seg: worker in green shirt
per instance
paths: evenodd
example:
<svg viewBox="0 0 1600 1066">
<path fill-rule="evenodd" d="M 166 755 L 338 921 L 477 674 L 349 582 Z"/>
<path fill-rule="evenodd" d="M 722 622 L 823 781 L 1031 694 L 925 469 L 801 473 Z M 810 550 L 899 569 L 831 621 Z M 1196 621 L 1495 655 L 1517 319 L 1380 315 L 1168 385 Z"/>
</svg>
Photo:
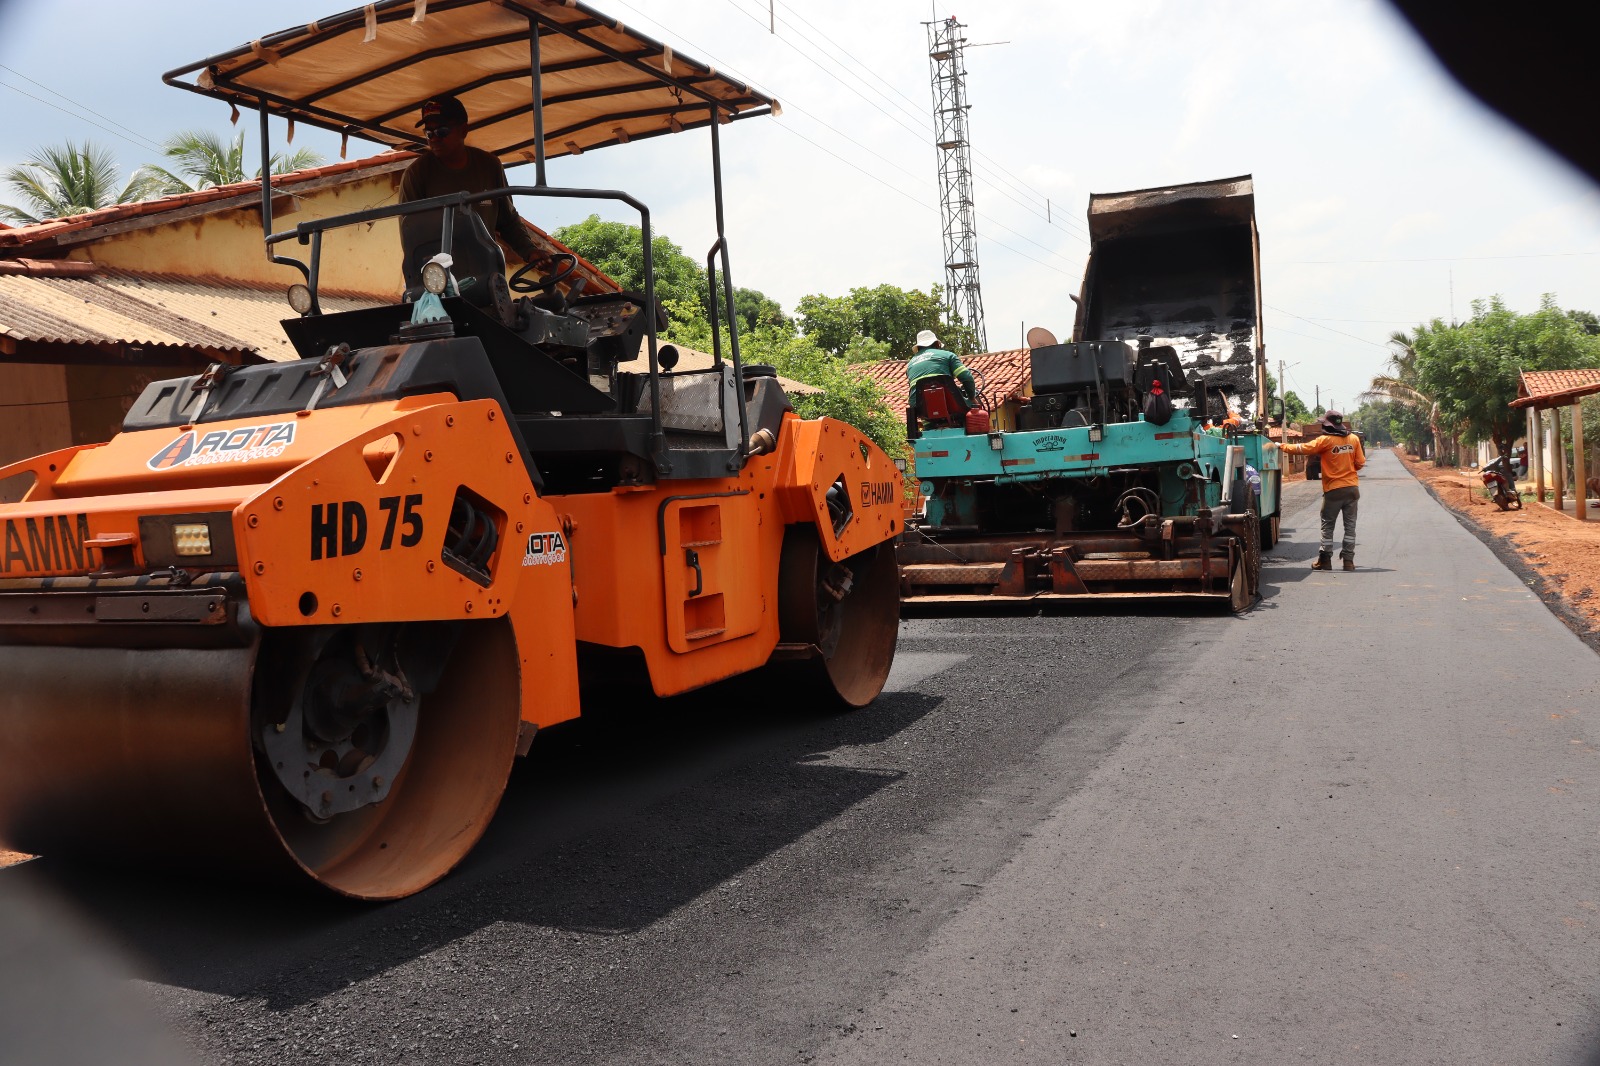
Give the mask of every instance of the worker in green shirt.
<svg viewBox="0 0 1600 1066">
<path fill-rule="evenodd" d="M 938 347 L 938 338 L 932 330 L 924 329 L 917 335 L 914 354 L 907 364 L 907 375 L 914 395 L 917 390 L 917 384 L 921 379 L 939 376 L 949 376 L 957 381 L 968 404 L 974 404 L 976 399 L 976 386 L 974 377 L 970 369 L 966 368 L 956 354 Z"/>
</svg>

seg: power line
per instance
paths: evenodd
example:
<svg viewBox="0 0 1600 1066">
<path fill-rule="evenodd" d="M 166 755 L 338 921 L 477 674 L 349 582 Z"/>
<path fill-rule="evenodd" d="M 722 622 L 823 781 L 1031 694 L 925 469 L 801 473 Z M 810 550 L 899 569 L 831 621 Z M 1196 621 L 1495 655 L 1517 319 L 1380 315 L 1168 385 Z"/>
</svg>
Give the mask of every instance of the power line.
<svg viewBox="0 0 1600 1066">
<path fill-rule="evenodd" d="M 0 81 L 0 85 L 28 98 L 76 119 L 98 128 L 111 135 L 128 142 L 144 150 L 149 150 L 149 145 L 133 139 L 120 132 L 25 91 L 5 81 Z"/>
<path fill-rule="evenodd" d="M 927 133 L 927 118 L 918 105 L 897 87 L 872 70 L 871 66 L 862 61 L 841 44 L 827 35 L 827 33 L 807 20 L 790 5 L 783 3 L 778 5 L 794 14 L 799 21 L 814 31 L 840 54 L 846 57 L 881 83 L 901 99 L 905 103 L 889 102 L 904 112 L 914 116 L 920 126 L 924 126 L 923 134 Z M 1053 217 L 1039 212 L 1039 204 L 1048 204 L 1050 199 L 1040 192 L 1024 184 L 1020 186 L 1002 174 L 995 175 L 1000 182 L 1019 192 L 1033 195 L 1040 203 L 1030 205 L 1017 201 L 1012 197 L 1007 196 L 1045 220 L 1047 224 L 1065 228 L 1054 222 Z M 983 151 L 974 149 L 974 154 L 983 160 L 1000 165 Z M 888 101 L 888 95 L 880 90 L 874 89 L 881 96 Z M 990 186 L 1003 195 L 1007 195 L 1004 190 L 996 186 Z M 1080 230 L 1082 228 L 1069 223 L 1072 228 Z M 864 78 L 860 78 L 863 84 L 867 84 Z"/>
<path fill-rule="evenodd" d="M 936 209 L 925 201 L 886 181 L 882 178 L 801 133 L 790 125 L 779 123 L 778 127 L 856 170 L 918 206 L 930 211 Z M 1022 251 L 1004 243 L 990 238 L 985 238 L 986 242 L 993 244 L 1031 262 L 1064 275 L 1072 276 L 1069 272 L 1035 258 Z"/>
<path fill-rule="evenodd" d="M 1271 305 L 1266 305 L 1272 310 L 1289 316 L 1317 327 L 1350 339 L 1362 344 L 1369 345 L 1387 350 L 1386 345 L 1368 340 L 1310 319 Z"/>
<path fill-rule="evenodd" d="M 1575 252 L 1535 253 L 1505 255 L 1408 258 L 1283 261 L 1276 265 L 1315 265 L 1432 263 L 1439 262 L 1486 261 L 1540 258 L 1575 257 L 1600 255 L 1600 251 L 1579 251 Z"/>
<path fill-rule="evenodd" d="M 141 146 L 152 148 L 157 151 L 164 151 L 163 147 L 143 134 L 69 97 L 10 66 L 0 63 L 0 70 L 4 70 L 20 78 L 81 110 L 108 122 L 136 138 L 135 143 L 143 142 Z M 53 107 L 57 106 L 31 96 L 29 97 Z M 6 85 L 14 91 L 23 92 L 14 86 Z M 22 95 L 30 95 L 24 92 Z M 57 107 L 57 110 L 65 110 Z"/>
<path fill-rule="evenodd" d="M 923 141 L 932 129 L 926 116 L 892 100 L 878 90 L 873 89 L 889 103 L 904 112 L 915 115 L 918 124 L 914 128 L 902 118 L 886 110 L 883 106 L 825 66 L 810 52 L 800 48 L 785 37 L 777 37 L 783 44 L 890 120 Z M 1064 225 L 1040 209 L 1039 205 L 1047 202 L 1048 198 L 1031 188 L 1021 187 L 1002 174 L 995 173 L 988 168 L 976 167 L 974 171 L 987 170 L 991 175 L 985 183 L 989 189 L 1010 200 L 1046 223 L 1071 234 L 1081 240 L 1086 240 L 1086 233 L 1080 236 L 1081 227 Z M 867 65 L 821 31 L 816 30 L 823 40 L 862 69 L 870 69 Z M 817 41 L 798 29 L 789 19 L 783 18 L 784 23 L 796 31 L 797 36 L 824 54 L 828 51 Z M 752 20 L 764 26 L 766 22 L 736 0 L 725 1 Z M 1019 192 L 1031 192 L 1038 200 L 1040 204 L 1030 204 L 1018 198 L 1001 185 L 1005 185 Z M 851 74 L 865 86 L 866 81 L 835 58 L 841 69 Z M 976 155 L 998 166 L 986 153 L 975 151 Z M 909 102 L 909 98 L 895 89 L 896 94 Z M 792 12 L 788 5 L 781 5 Z"/>
</svg>

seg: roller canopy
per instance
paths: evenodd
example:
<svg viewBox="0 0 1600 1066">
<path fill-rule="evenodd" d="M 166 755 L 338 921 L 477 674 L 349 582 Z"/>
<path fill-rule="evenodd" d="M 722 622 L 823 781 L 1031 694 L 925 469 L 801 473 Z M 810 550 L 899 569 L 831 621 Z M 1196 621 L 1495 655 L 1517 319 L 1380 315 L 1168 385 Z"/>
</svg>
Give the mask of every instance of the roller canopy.
<svg viewBox="0 0 1600 1066">
<path fill-rule="evenodd" d="M 255 109 L 263 98 L 271 114 L 405 148 L 423 145 L 419 111 L 426 100 L 440 94 L 456 94 L 470 116 L 469 144 L 494 154 L 508 165 L 534 159 L 533 85 L 530 70 L 530 36 L 536 27 L 540 44 L 545 152 L 551 158 L 709 124 L 715 112 L 724 120 L 780 111 L 774 100 L 574 0 L 387 0 L 279 33 L 165 74 L 166 83 Z"/>
</svg>

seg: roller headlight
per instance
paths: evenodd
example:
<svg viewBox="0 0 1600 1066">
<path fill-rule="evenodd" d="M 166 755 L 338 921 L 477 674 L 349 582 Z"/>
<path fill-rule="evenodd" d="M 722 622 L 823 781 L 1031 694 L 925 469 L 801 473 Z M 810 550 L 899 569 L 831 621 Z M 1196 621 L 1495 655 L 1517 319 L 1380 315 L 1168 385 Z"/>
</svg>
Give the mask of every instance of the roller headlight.
<svg viewBox="0 0 1600 1066">
<path fill-rule="evenodd" d="M 207 523 L 180 523 L 172 525 L 174 553 L 179 556 L 209 556 L 212 551 L 210 528 Z"/>
<path fill-rule="evenodd" d="M 308 286 L 302 283 L 297 283 L 289 287 L 287 294 L 289 304 L 296 313 L 304 315 L 310 311 L 313 303 L 312 295 Z"/>
<path fill-rule="evenodd" d="M 448 268 L 443 264 L 435 260 L 430 260 L 422 269 L 421 278 L 424 289 L 431 294 L 438 295 L 444 294 L 447 288 L 449 276 Z"/>
</svg>

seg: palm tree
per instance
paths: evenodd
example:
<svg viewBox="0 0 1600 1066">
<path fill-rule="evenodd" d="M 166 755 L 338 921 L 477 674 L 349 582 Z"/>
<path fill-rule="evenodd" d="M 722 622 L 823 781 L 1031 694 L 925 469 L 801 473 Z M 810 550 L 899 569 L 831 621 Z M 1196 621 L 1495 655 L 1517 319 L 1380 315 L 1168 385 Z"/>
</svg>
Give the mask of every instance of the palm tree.
<svg viewBox="0 0 1600 1066">
<path fill-rule="evenodd" d="M 145 197 L 177 194 L 259 178 L 260 174 L 247 175 L 244 160 L 244 131 L 229 141 L 209 131 L 183 131 L 163 142 L 164 153 L 172 162 L 173 169 L 148 164 L 139 173 L 140 189 Z M 321 155 L 309 149 L 300 149 L 287 156 L 276 154 L 271 157 L 271 169 L 275 175 L 318 165 L 324 160 Z"/>
<path fill-rule="evenodd" d="M 24 207 L 0 204 L 0 220 L 30 224 L 53 218 L 61 218 L 140 199 L 140 180 L 137 174 L 119 190 L 117 186 L 117 167 L 110 150 L 86 141 L 80 146 L 69 141 L 63 146 L 50 146 L 37 149 L 30 160 L 6 170 L 0 180 L 23 199 Z"/>
<path fill-rule="evenodd" d="M 1440 420 L 1440 405 L 1437 399 L 1422 390 L 1417 363 L 1418 347 L 1426 342 L 1430 328 L 1419 324 L 1410 334 L 1400 331 L 1392 332 L 1388 342 L 1392 347 L 1385 374 L 1375 375 L 1368 388 L 1361 396 L 1362 400 L 1377 399 L 1388 400 L 1427 415 L 1432 440 L 1433 460 L 1437 466 L 1444 461 L 1444 437 Z"/>
</svg>

